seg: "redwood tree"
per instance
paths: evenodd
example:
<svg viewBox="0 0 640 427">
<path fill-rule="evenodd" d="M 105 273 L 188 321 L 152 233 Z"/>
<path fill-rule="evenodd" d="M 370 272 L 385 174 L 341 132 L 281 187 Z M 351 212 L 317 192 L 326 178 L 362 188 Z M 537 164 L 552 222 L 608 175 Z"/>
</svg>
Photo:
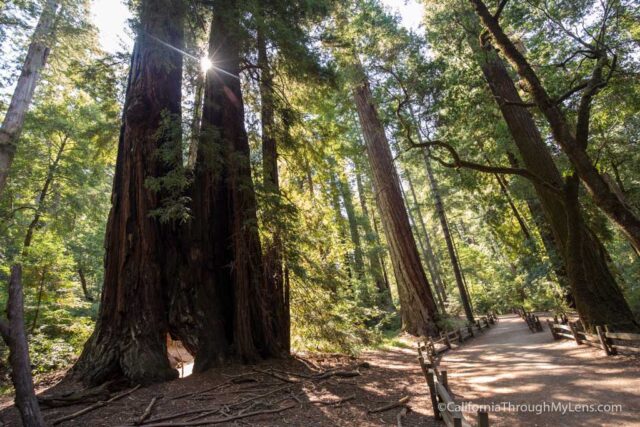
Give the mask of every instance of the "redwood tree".
<svg viewBox="0 0 640 427">
<path fill-rule="evenodd" d="M 241 15 L 236 1 L 217 0 L 212 2 L 214 15 L 209 42 L 209 55 L 215 58 L 216 67 L 207 73 L 198 153 L 194 173 L 194 183 L 191 190 L 192 214 L 188 232 L 188 273 L 186 290 L 194 306 L 173 316 L 191 323 L 178 326 L 184 328 L 181 334 L 188 347 L 195 355 L 195 371 L 202 370 L 226 360 L 233 359 L 246 362 L 282 353 L 282 349 L 276 337 L 276 320 L 271 312 L 273 297 L 267 290 L 257 225 L 256 202 L 250 168 L 248 139 L 244 126 L 244 106 L 239 76 L 242 33 L 240 22 Z"/>
<path fill-rule="evenodd" d="M 105 273 L 101 304 L 95 331 L 87 343 L 75 367 L 75 372 L 88 383 L 100 383 L 112 377 L 125 376 L 133 382 L 147 383 L 175 378 L 179 375 L 170 365 L 166 353 L 166 336 L 168 331 L 167 302 L 168 279 L 174 280 L 165 269 L 165 246 L 170 240 L 158 218 L 152 214 L 163 206 L 163 194 L 150 183 L 166 175 L 171 166 L 160 152 L 173 152 L 180 141 L 182 55 L 158 40 L 180 49 L 183 41 L 183 26 L 184 6 L 181 0 L 144 0 L 140 2 L 138 33 L 132 57 L 118 151 L 112 194 L 112 208 L 109 216 L 105 240 Z"/>
<path fill-rule="evenodd" d="M 436 304 L 422 265 L 401 192 L 399 179 L 393 163 L 391 151 L 370 90 L 368 80 L 361 67 L 357 66 L 358 80 L 354 89 L 354 97 L 371 167 L 375 190 L 377 194 L 376 200 L 390 251 L 398 287 L 404 329 L 410 333 L 420 335 L 434 335 L 438 330 L 436 323 L 438 317 Z"/>
</svg>

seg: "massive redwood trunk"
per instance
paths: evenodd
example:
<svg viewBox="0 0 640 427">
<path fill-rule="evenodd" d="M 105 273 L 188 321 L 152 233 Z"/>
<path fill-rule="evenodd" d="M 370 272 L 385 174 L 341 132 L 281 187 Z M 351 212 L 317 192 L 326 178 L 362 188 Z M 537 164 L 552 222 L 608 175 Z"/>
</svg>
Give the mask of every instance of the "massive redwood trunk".
<svg viewBox="0 0 640 427">
<path fill-rule="evenodd" d="M 389 246 L 400 298 L 403 327 L 407 332 L 418 335 L 434 335 L 438 330 L 436 323 L 438 315 L 436 305 L 423 269 L 401 192 L 399 179 L 393 163 L 392 154 L 369 87 L 368 81 L 362 69 L 358 66 L 360 75 L 354 90 L 354 97 L 371 167 L 376 195 L 376 200 Z"/>
<path fill-rule="evenodd" d="M 637 330 L 638 326 L 630 309 L 607 264 L 605 251 L 602 244 L 582 220 L 577 221 L 581 214 L 577 198 L 557 193 L 541 185 L 535 185 L 535 190 L 569 272 L 569 260 L 572 264 L 573 278 L 569 277 L 570 284 L 580 316 L 584 323 L 589 326 L 608 324 L 618 329 Z M 564 182 L 530 112 L 525 108 L 518 106 L 522 101 L 505 65 L 491 46 L 480 48 L 477 34 L 470 34 L 469 41 L 484 75 L 497 102 L 524 163 L 526 168 L 545 181 L 561 189 L 565 188 Z M 573 244 L 569 245 L 569 226 L 573 226 L 572 233 L 580 233 L 580 238 L 573 238 Z M 580 280 L 579 277 L 589 277 L 588 281 Z M 578 205 L 565 205 L 570 203 Z"/>
<path fill-rule="evenodd" d="M 250 362 L 266 356 L 279 355 L 282 351 L 275 333 L 275 320 L 272 314 L 273 298 L 267 291 L 257 225 L 256 203 L 250 167 L 248 138 L 244 126 L 244 108 L 239 77 L 240 17 L 235 1 L 215 0 L 213 4 L 214 19 L 209 40 L 209 55 L 215 58 L 216 68 L 209 71 L 206 77 L 202 124 L 192 191 L 192 218 L 188 233 L 189 274 L 186 278 L 194 307 L 175 314 L 171 317 L 190 319 L 190 330 L 181 332 L 182 340 L 195 355 L 195 370 L 200 371 L 228 359 Z"/>
<path fill-rule="evenodd" d="M 49 47 L 52 42 L 51 37 L 59 2 L 58 0 L 47 0 L 44 4 L 43 9 L 36 27 L 15 89 L 0 129 L 0 198 L 3 193 L 8 175 L 16 152 L 17 145 L 23 126 L 26 113 L 31 103 L 40 74 L 46 63 L 49 53 Z"/>
<path fill-rule="evenodd" d="M 140 5 L 140 30 L 133 53 L 122 124 L 112 196 L 112 208 L 109 216 L 105 240 L 105 275 L 100 310 L 95 330 L 85 347 L 75 367 L 75 373 L 88 383 L 100 383 L 112 377 L 123 376 L 137 383 L 148 383 L 176 378 L 179 373 L 170 367 L 166 352 L 166 337 L 168 329 L 167 304 L 168 280 L 175 279 L 167 276 L 165 247 L 171 239 L 163 231 L 163 227 L 152 212 L 162 206 L 162 192 L 151 189 L 148 184 L 150 179 L 165 176 L 169 167 L 159 154 L 159 150 L 175 150 L 180 142 L 182 55 L 158 42 L 157 38 L 177 48 L 182 47 L 184 6 L 181 0 L 143 0 Z"/>
</svg>

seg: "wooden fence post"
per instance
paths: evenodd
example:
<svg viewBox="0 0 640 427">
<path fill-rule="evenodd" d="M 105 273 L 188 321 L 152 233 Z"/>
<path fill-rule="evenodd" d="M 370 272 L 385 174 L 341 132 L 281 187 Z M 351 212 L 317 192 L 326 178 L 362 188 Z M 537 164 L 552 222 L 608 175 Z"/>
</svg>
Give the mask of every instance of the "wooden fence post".
<svg viewBox="0 0 640 427">
<path fill-rule="evenodd" d="M 573 323 L 569 322 L 568 325 L 573 335 L 575 340 L 578 345 L 581 345 L 582 343 L 579 337 L 575 326 Z"/>
<path fill-rule="evenodd" d="M 448 380 L 448 374 L 446 370 L 442 370 L 444 371 L 441 371 L 442 383 L 446 390 L 450 392 Z"/>
<path fill-rule="evenodd" d="M 438 420 L 442 418 L 438 405 L 438 401 L 437 394 L 434 381 L 435 371 L 429 368 L 427 371 L 427 383 L 430 391 L 430 395 L 435 419 Z"/>
<path fill-rule="evenodd" d="M 445 344 L 450 351 L 452 348 L 451 343 L 449 338 L 448 333 L 445 333 L 444 336 Z"/>
<path fill-rule="evenodd" d="M 554 323 L 553 323 L 548 319 L 547 318 L 547 323 L 550 331 L 554 340 L 558 340 L 559 338 L 556 334 L 554 327 Z"/>
<path fill-rule="evenodd" d="M 462 331 L 461 333 L 462 329 L 463 328 L 458 328 L 458 339 L 459 343 L 462 343 L 463 342 Z"/>
<path fill-rule="evenodd" d="M 608 325 L 605 324 L 604 327 L 604 338 L 608 345 L 609 342 L 607 336 L 606 338 L 606 333 L 610 332 Z M 617 355 L 618 354 L 617 349 L 616 349 L 611 346 L 609 346 L 610 353 L 613 355 Z"/>
<path fill-rule="evenodd" d="M 543 328 L 538 316 L 536 315 L 535 314 L 535 319 L 536 329 L 540 332 L 544 331 L 543 330 Z"/>
<path fill-rule="evenodd" d="M 480 410 L 477 412 L 478 420 L 478 427 L 489 427 L 489 419 L 488 414 L 486 411 Z"/>
<path fill-rule="evenodd" d="M 460 416 L 458 415 L 454 415 L 453 418 L 453 426 L 456 427 L 462 427 L 462 420 Z"/>
<path fill-rule="evenodd" d="M 608 356 L 612 355 L 611 350 L 607 343 L 607 340 L 604 334 L 603 330 L 601 326 L 596 326 L 596 328 L 597 334 L 605 352 L 607 356 Z"/>
</svg>

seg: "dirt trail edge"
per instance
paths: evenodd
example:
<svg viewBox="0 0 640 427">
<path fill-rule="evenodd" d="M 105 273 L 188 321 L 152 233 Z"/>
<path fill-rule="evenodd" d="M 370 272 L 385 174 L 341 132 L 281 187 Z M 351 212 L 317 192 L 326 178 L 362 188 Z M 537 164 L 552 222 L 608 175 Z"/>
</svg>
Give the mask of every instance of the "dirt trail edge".
<svg viewBox="0 0 640 427">
<path fill-rule="evenodd" d="M 448 371 L 449 383 L 457 401 L 487 406 L 491 426 L 640 426 L 640 360 L 633 356 L 604 356 L 604 351 L 566 340 L 554 341 L 544 320 L 544 332 L 531 333 L 523 320 L 516 316 L 503 316 L 495 327 L 445 355 L 440 366 Z M 475 419 L 475 407 L 464 408 L 467 417 Z M 578 405 L 592 405 L 593 411 Z"/>
</svg>

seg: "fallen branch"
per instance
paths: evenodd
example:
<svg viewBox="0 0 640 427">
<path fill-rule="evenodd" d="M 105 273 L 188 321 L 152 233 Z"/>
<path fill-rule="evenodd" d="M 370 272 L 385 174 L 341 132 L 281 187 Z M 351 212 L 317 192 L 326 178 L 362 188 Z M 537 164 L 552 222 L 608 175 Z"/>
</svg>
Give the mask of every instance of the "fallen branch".
<svg viewBox="0 0 640 427">
<path fill-rule="evenodd" d="M 138 385 L 133 388 L 127 391 L 120 393 L 106 401 L 101 401 L 81 410 L 65 416 L 59 418 L 52 421 L 52 424 L 55 425 L 72 419 L 107 405 L 107 404 L 117 400 L 130 394 L 137 390 L 142 385 Z"/>
<path fill-rule="evenodd" d="M 329 378 L 335 376 L 346 378 L 347 378 L 359 376 L 362 374 L 357 370 L 353 371 L 349 371 L 337 370 L 335 371 L 329 371 L 319 375 L 318 375 L 312 378 L 316 380 Z"/>
<path fill-rule="evenodd" d="M 275 372 L 271 371 L 265 371 L 257 368 L 253 368 L 254 371 L 272 376 L 275 378 L 285 382 L 292 383 L 299 383 L 300 381 L 294 379 L 288 378 Z"/>
<path fill-rule="evenodd" d="M 155 404 L 159 398 L 158 396 L 154 397 L 153 398 L 143 413 L 136 422 L 137 423 L 134 424 L 139 425 L 143 424 L 146 419 L 150 416 L 153 408 Z"/>
<path fill-rule="evenodd" d="M 398 401 L 387 404 L 380 407 L 369 410 L 368 413 L 374 413 L 383 412 L 401 406 L 405 405 L 409 400 L 410 398 L 409 396 L 405 396 L 401 398 Z"/>
<path fill-rule="evenodd" d="M 279 408 L 268 410 L 255 411 L 233 416 L 221 418 L 207 419 L 196 422 L 189 421 L 181 423 L 167 423 L 147 424 L 147 427 L 184 427 L 197 426 L 222 423 L 255 416 L 259 415 L 279 413 L 292 408 L 296 406 L 296 404 L 292 404 Z"/>
<path fill-rule="evenodd" d="M 337 405 L 352 400 L 356 398 L 355 394 L 346 397 L 335 400 L 328 401 L 324 400 L 311 400 L 307 403 L 313 404 L 330 405 Z"/>
</svg>

